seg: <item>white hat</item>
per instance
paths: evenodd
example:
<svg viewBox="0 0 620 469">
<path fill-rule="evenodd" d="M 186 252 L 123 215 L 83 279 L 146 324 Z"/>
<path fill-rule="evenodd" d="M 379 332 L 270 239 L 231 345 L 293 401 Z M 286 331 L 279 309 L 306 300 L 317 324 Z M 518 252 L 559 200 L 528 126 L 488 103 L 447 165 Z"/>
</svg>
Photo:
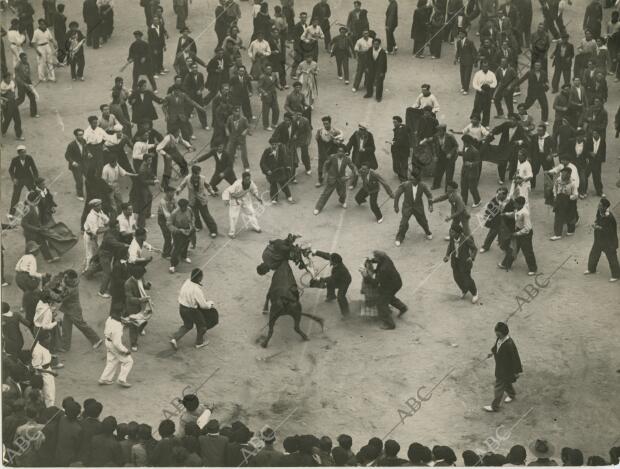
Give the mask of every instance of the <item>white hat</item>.
<svg viewBox="0 0 620 469">
<path fill-rule="evenodd" d="M 26 150 L 26 146 L 24 145 L 18 145 L 17 147 L 17 151 L 19 151 Z"/>
<path fill-rule="evenodd" d="M 366 122 L 360 122 L 359 124 L 358 122 L 358 127 L 363 128 L 367 130 L 369 126 Z"/>
<path fill-rule="evenodd" d="M 94 206 L 101 205 L 102 203 L 101 199 L 100 199 L 94 198 L 96 199 L 92 199 L 89 203 L 89 206 L 93 207 Z"/>
</svg>

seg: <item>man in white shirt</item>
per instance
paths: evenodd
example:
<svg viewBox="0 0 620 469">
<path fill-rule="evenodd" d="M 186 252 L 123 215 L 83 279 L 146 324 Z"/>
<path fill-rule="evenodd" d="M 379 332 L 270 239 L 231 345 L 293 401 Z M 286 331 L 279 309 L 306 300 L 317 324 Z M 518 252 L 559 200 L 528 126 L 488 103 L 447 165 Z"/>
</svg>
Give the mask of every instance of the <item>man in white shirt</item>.
<svg viewBox="0 0 620 469">
<path fill-rule="evenodd" d="M 57 49 L 57 45 L 52 33 L 48 30 L 47 25 L 44 19 L 40 19 L 38 22 L 39 28 L 35 30 L 30 44 L 34 46 L 37 55 L 38 65 L 38 76 L 40 81 L 44 82 L 48 80 L 52 82 L 56 82 L 54 67 L 55 59 L 53 50 Z"/>
<path fill-rule="evenodd" d="M 107 164 L 103 167 L 101 176 L 111 190 L 109 194 L 110 200 L 110 205 L 114 211 L 118 212 L 118 211 L 123 203 L 123 199 L 119 182 L 121 176 L 136 176 L 138 174 L 126 172 L 117 162 L 116 157 L 112 157 Z"/>
<path fill-rule="evenodd" d="M 366 72 L 366 53 L 372 46 L 372 39 L 369 34 L 368 30 L 362 32 L 362 37 L 356 41 L 354 48 L 354 52 L 357 57 L 357 66 L 352 91 L 355 92 L 359 89 L 362 77 Z"/>
<path fill-rule="evenodd" d="M 190 278 L 185 281 L 182 286 L 178 297 L 179 307 L 179 311 L 183 324 L 172 336 L 170 343 L 175 350 L 179 349 L 177 342 L 195 326 L 197 333 L 196 337 L 195 348 L 199 349 L 207 345 L 209 341 L 203 338 L 209 327 L 205 320 L 205 314 L 207 310 L 211 310 L 215 307 L 212 301 L 207 301 L 201 288 L 201 282 L 203 278 L 203 270 L 196 268 L 192 270 Z"/>
<path fill-rule="evenodd" d="M 250 228 L 255 232 L 260 233 L 261 229 L 258 222 L 253 204 L 252 198 L 256 199 L 260 204 L 264 204 L 259 195 L 258 190 L 255 184 L 251 179 L 249 171 L 244 171 L 242 178 L 237 180 L 223 192 L 222 198 L 229 207 L 229 237 L 236 238 L 236 227 L 239 216 L 242 215 L 243 219 L 244 228 Z"/>
<path fill-rule="evenodd" d="M 52 407 L 55 402 L 55 378 L 56 374 L 52 369 L 52 356 L 50 351 L 51 341 L 51 334 L 47 331 L 39 333 L 31 354 L 31 364 L 33 368 L 39 372 L 43 380 L 43 387 L 42 391 L 43 397 L 46 407 Z"/>
<path fill-rule="evenodd" d="M 489 125 L 492 100 L 495 89 L 497 86 L 497 81 L 494 72 L 489 70 L 489 65 L 487 61 L 483 61 L 481 65 L 481 69 L 474 74 L 472 85 L 476 92 L 472 114 L 482 115 L 481 123 L 485 127 Z"/>
<path fill-rule="evenodd" d="M 13 71 L 15 67 L 16 67 L 20 60 L 19 56 L 23 51 L 23 46 L 26 41 L 26 36 L 19 31 L 19 19 L 15 18 L 11 20 L 11 26 L 7 34 L 7 39 L 13 58 Z"/>
<path fill-rule="evenodd" d="M 510 217 L 514 217 L 515 223 L 515 232 L 511 235 L 516 241 L 516 248 L 512 249 L 512 243 L 507 245 L 505 257 L 503 261 L 497 265 L 500 268 L 509 271 L 514 261 L 520 250 L 522 250 L 528 267 L 528 276 L 534 276 L 537 272 L 537 265 L 532 243 L 533 231 L 529 209 L 526 205 L 526 201 L 524 197 L 520 196 L 514 200 L 515 206 L 515 211 L 502 213 L 502 216 Z"/>
<path fill-rule="evenodd" d="M 264 68 L 268 62 L 268 58 L 271 54 L 271 49 L 268 41 L 264 40 L 264 35 L 262 31 L 258 31 L 256 34 L 256 39 L 249 44 L 248 51 L 248 55 L 253 62 L 250 74 L 254 79 L 258 79 L 263 72 Z"/>
<path fill-rule="evenodd" d="M 168 183 L 169 178 L 172 176 L 172 160 L 179 166 L 181 176 L 185 176 L 189 173 L 188 164 L 177 148 L 177 144 L 181 144 L 189 151 L 193 151 L 194 149 L 189 142 L 183 139 L 180 129 L 173 129 L 165 135 L 161 142 L 156 147 L 156 152 L 162 156 L 164 163 L 164 171 L 162 179 L 162 186 L 165 187 Z"/>
<path fill-rule="evenodd" d="M 529 206 L 529 194 L 531 187 L 531 180 L 533 177 L 533 172 L 531 164 L 527 158 L 527 153 L 525 148 L 520 148 L 518 151 L 518 160 L 515 177 L 512 182 L 509 194 L 509 198 L 515 199 L 518 195 L 524 197 L 525 199 L 526 206 Z"/>
<path fill-rule="evenodd" d="M 423 109 L 428 106 L 432 107 L 432 112 L 436 115 L 440 110 L 439 102 L 435 96 L 430 92 L 431 86 L 428 84 L 423 84 L 421 87 L 421 94 L 417 98 L 415 103 L 413 107 L 417 109 Z"/>
<path fill-rule="evenodd" d="M 106 321 L 104 331 L 105 342 L 107 351 L 106 361 L 106 365 L 98 381 L 102 385 L 106 385 L 113 384 L 115 375 L 118 371 L 117 382 L 121 387 L 129 387 L 132 385 L 127 382 L 127 377 L 133 366 L 133 360 L 131 356 L 131 352 L 126 348 L 122 342 L 123 332 L 123 325 L 118 317 L 110 316 Z"/>
<path fill-rule="evenodd" d="M 127 244 L 129 244 L 133 238 L 134 234 L 137 228 L 137 217 L 133 212 L 133 208 L 131 204 L 127 202 L 125 202 L 120 205 L 121 212 L 116 219 L 118 223 L 119 227 L 119 232 L 121 237 L 121 241 Z"/>
<path fill-rule="evenodd" d="M 102 203 L 101 199 L 94 199 L 89 202 L 91 209 L 87 216 L 83 226 L 84 230 L 85 262 L 85 270 L 88 269 L 91 259 L 95 255 L 101 240 L 102 234 L 106 231 L 109 220 L 108 216 L 101 211 Z"/>
<path fill-rule="evenodd" d="M 39 250 L 39 245 L 31 240 L 26 242 L 25 254 L 19 259 L 15 267 L 15 281 L 19 288 L 24 292 L 34 289 L 40 282 L 44 274 L 38 272 L 37 267 L 36 254 Z"/>
<path fill-rule="evenodd" d="M 152 260 L 152 256 L 143 257 L 143 249 L 147 249 L 149 251 L 153 251 L 153 246 L 146 242 L 147 234 L 146 229 L 142 228 L 137 228 L 135 231 L 134 239 L 132 240 L 128 249 L 128 264 L 138 264 L 144 265 L 148 263 Z"/>
<path fill-rule="evenodd" d="M 567 224 L 567 236 L 573 235 L 575 230 L 576 214 L 576 205 L 578 197 L 578 188 L 571 179 L 571 169 L 567 166 L 560 171 L 560 177 L 556 179 L 553 186 L 554 202 L 554 235 L 549 239 L 553 242 L 562 238 L 564 224 Z"/>
<path fill-rule="evenodd" d="M 144 158 L 144 155 L 156 147 L 155 143 L 151 144 L 147 142 L 148 138 L 148 134 L 144 133 L 136 138 L 132 151 L 132 163 L 135 171 L 138 172 Z"/>
</svg>

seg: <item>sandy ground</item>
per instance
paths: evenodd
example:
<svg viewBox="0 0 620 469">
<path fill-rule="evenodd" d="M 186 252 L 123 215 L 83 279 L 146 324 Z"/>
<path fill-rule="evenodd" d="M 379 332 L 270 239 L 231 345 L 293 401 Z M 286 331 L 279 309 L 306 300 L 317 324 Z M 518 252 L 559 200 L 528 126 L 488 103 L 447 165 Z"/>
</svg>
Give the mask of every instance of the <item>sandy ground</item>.
<svg viewBox="0 0 620 469">
<path fill-rule="evenodd" d="M 532 282 L 520 257 L 510 274 L 497 270 L 498 247 L 476 259 L 474 274 L 482 296 L 479 306 L 460 299 L 449 268 L 444 263 L 447 204 L 439 204 L 429 220 L 436 239 L 427 242 L 416 225 L 400 249 L 392 244 L 399 219 L 385 204 L 385 222 L 378 226 L 367 207 L 342 210 L 333 197 L 319 218 L 310 213 L 319 193 L 314 187 L 315 178 L 302 175 L 293 190 L 298 205 L 269 207 L 260 219 L 263 234 L 243 233 L 233 242 L 223 235 L 212 241 L 201 231 L 192 265 L 204 267 L 207 296 L 217 303 L 222 323 L 209 334 L 210 346 L 198 351 L 192 348 L 193 332 L 182 341 L 180 351 L 172 353 L 167 338 L 179 325 L 176 295 L 191 268 L 183 264 L 176 275 L 169 275 L 166 262 L 158 257 L 148 268 L 157 312 L 135 355 L 131 390 L 97 386 L 96 381 L 104 365 L 104 351 L 93 352 L 79 332 L 74 333 L 74 345 L 57 380 L 58 401 L 68 394 L 80 399 L 93 396 L 105 403 L 104 413 L 154 424 L 175 411 L 169 403 L 185 389 L 200 387 L 200 398 L 217 403 L 216 417 L 225 422 L 240 418 L 255 429 L 269 423 L 281 433 L 352 434 L 356 449 L 372 436 L 396 438 L 404 447 L 414 440 L 428 445 L 447 444 L 459 449 L 486 448 L 485 440 L 499 453 L 542 436 L 561 446 L 579 447 L 587 454 L 605 454 L 619 437 L 620 419 L 617 324 L 620 295 L 618 284 L 608 284 L 609 268 L 603 259 L 598 276 L 582 277 L 593 235 L 589 227 L 598 200 L 593 196 L 579 203 L 583 221 L 575 236 L 553 244 L 547 240 L 552 230 L 552 212 L 544 205 L 540 188 L 533 195 L 534 244 L 544 287 L 532 298 L 522 291 Z M 381 331 L 377 324 L 357 317 L 342 321 L 335 303 L 324 303 L 324 291 L 304 290 L 303 308 L 327 319 L 324 334 L 312 323 L 301 323 L 312 339 L 304 344 L 294 332 L 290 318 L 281 319 L 267 351 L 256 344 L 267 322 L 260 310 L 269 279 L 256 276 L 255 269 L 267 240 L 299 232 L 317 248 L 341 252 L 354 277 L 349 296 L 358 312 L 360 279 L 356 268 L 373 248 L 387 250 L 401 272 L 405 286 L 399 295 L 411 308 L 394 331 Z M 132 30 L 145 27 L 142 11 L 135 0 L 117 7 L 113 40 L 98 51 L 87 50 L 86 82 L 70 82 L 68 69 L 58 70 L 59 83 L 39 85 L 41 120 L 33 121 L 22 106 L 26 145 L 49 182 L 59 205 L 57 217 L 78 231 L 81 204 L 74 196 L 72 176 L 66 168 L 64 150 L 74 128 L 86 126 L 86 118 L 109 100 L 109 90 L 124 61 Z M 390 58 L 384 101 L 364 100 L 335 78 L 335 61 L 321 52 L 320 96 L 314 113 L 316 127 L 319 115 L 332 114 L 335 125 L 349 135 L 361 119 L 370 122 L 381 170 L 395 188 L 388 148 L 383 142 L 391 138 L 391 118 L 413 102 L 421 83 L 430 82 L 442 105 L 440 120 L 457 129 L 466 125 L 474 96 L 461 97 L 457 67 L 452 65 L 453 49 L 445 44 L 441 61 L 417 60 L 411 57 L 410 25 L 414 2 L 400 2 L 399 54 Z M 488 415 L 480 409 L 492 399 L 493 362 L 483 360 L 494 342 L 493 325 L 513 314 L 509 323 L 526 371 L 516 385 L 519 399 L 496 414 Z M 215 0 L 193 2 L 190 20 L 202 59 L 209 59 L 215 36 L 212 27 Z M 97 282 L 83 280 L 81 293 L 85 317 L 101 334 L 109 303 L 96 296 Z M 604 177 L 605 191 L 614 203 L 620 194 L 615 187 L 619 147 L 611 131 Z M 2 214 L 7 212 L 11 186 L 6 170 L 17 145 L 11 133 L 2 141 Z M 3 233 L 8 273 L 24 248 L 21 232 Z M 80 267 L 84 253 L 80 243 L 56 265 L 41 267 L 51 271 Z M 249 142 L 252 169 L 256 167 L 269 135 L 259 127 Z M 489 200 L 496 188 L 496 167 L 485 164 L 481 185 L 483 200 Z M 365 1 L 373 27 L 382 23 L 385 1 Z M 576 41 L 585 3 L 579 0 L 567 15 Z M 212 201 L 211 210 L 224 234 L 228 215 L 222 201 Z M 350 2 L 331 1 L 334 20 L 345 22 Z M 251 31 L 249 6 L 243 1 L 242 35 L 246 42 Z M 610 100 L 607 107 L 612 119 L 619 102 L 616 84 L 610 79 Z M 2 289 L 3 300 L 18 305 L 20 297 L 15 286 Z M 67 1 L 68 19 L 81 18 L 81 3 Z M 161 245 L 161 235 L 154 220 L 149 223 L 151 243 Z M 170 69 L 177 36 L 173 31 L 165 62 Z M 207 145 L 211 133 L 197 129 L 197 148 Z M 312 9 L 310 0 L 297 0 L 297 11 Z M 168 29 L 173 30 L 174 18 L 166 1 Z M 255 173 L 260 189 L 267 189 L 263 176 Z M 162 90 L 172 81 L 169 74 L 160 84 Z M 520 311 L 517 296 L 528 299 Z M 484 232 L 474 234 L 480 244 Z M 211 174 L 211 162 L 202 171 Z M 427 399 L 416 404 L 416 395 Z M 316 150 L 310 149 L 316 166 Z M 539 118 L 537 105 L 531 112 Z"/>
</svg>

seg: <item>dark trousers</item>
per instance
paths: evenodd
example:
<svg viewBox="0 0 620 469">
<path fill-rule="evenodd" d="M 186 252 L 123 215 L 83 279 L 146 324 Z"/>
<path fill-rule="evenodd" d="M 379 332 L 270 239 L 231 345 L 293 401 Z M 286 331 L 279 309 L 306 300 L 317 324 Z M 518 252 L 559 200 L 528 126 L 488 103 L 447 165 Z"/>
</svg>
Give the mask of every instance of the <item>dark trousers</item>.
<svg viewBox="0 0 620 469">
<path fill-rule="evenodd" d="M 588 163 L 584 169 L 583 177 L 584 178 L 580 179 L 580 184 L 583 184 L 583 193 L 586 194 L 588 189 L 590 175 L 592 175 L 593 182 L 596 192 L 599 197 L 603 194 L 603 186 L 601 177 L 602 167 L 602 162 L 598 160 L 591 160 L 589 164 Z"/>
<path fill-rule="evenodd" d="M 405 239 L 405 235 L 409 228 L 409 221 L 412 215 L 414 216 L 417 222 L 424 231 L 427 236 L 432 234 L 429 228 L 428 222 L 425 213 L 416 211 L 408 208 L 402 210 L 402 215 L 398 231 L 395 239 L 401 242 Z"/>
<path fill-rule="evenodd" d="M 473 109 L 472 114 L 481 116 L 481 124 L 486 127 L 489 125 L 490 119 L 490 115 L 492 96 L 492 92 L 483 91 L 479 92 L 477 91 L 475 96 Z"/>
<path fill-rule="evenodd" d="M 347 315 L 350 313 L 349 304 L 346 295 L 348 290 L 349 284 L 345 287 L 335 285 L 333 281 L 329 277 L 326 285 L 327 293 L 327 299 L 336 299 L 338 303 L 340 311 L 342 315 Z"/>
<path fill-rule="evenodd" d="M 558 92 L 559 88 L 560 78 L 562 75 L 563 79 L 563 84 L 570 84 L 571 76 L 571 63 L 563 66 L 555 66 L 553 75 L 552 80 L 552 92 Z"/>
<path fill-rule="evenodd" d="M 74 326 L 87 338 L 92 346 L 100 340 L 100 338 L 94 330 L 86 322 L 83 317 L 82 312 L 66 312 L 65 310 L 62 323 L 62 345 L 65 350 L 69 351 L 71 347 L 72 331 Z"/>
<path fill-rule="evenodd" d="M 18 106 L 14 103 L 10 103 L 7 105 L 3 105 L 0 112 L 1 122 L 0 124 L 2 136 L 5 135 L 11 122 L 15 123 L 14 124 L 14 128 L 15 132 L 17 138 L 21 138 L 22 135 L 21 118 Z"/>
<path fill-rule="evenodd" d="M 172 238 L 173 236 L 173 246 L 171 258 L 171 266 L 176 267 L 179 263 L 181 259 L 187 258 L 188 249 L 190 240 L 190 236 L 188 236 L 180 232 L 174 232 Z"/>
<path fill-rule="evenodd" d="M 14 184 L 12 194 L 10 207 L 9 214 L 14 215 L 15 213 L 15 206 L 19 203 L 22 191 L 25 186 L 31 192 L 34 188 L 34 181 L 30 180 L 17 179 Z"/>
<path fill-rule="evenodd" d="M 470 192 L 473 197 L 475 205 L 479 203 L 481 199 L 478 189 L 479 174 L 475 174 L 461 173 L 461 197 L 466 205 L 468 201 L 468 196 Z M 470 167 L 467 171 L 478 173 L 480 168 L 474 167 Z"/>
<path fill-rule="evenodd" d="M 298 161 L 297 148 L 300 148 L 300 153 L 301 161 L 307 171 L 311 170 L 311 165 L 309 153 L 309 149 L 308 145 L 296 145 L 293 147 L 294 155 L 293 163 L 295 170 L 298 166 Z"/>
<path fill-rule="evenodd" d="M 78 55 L 69 60 L 71 77 L 73 79 L 77 79 L 82 78 L 85 66 L 85 58 L 83 54 L 78 54 Z"/>
<path fill-rule="evenodd" d="M 101 267 L 102 271 L 102 278 L 99 290 L 101 294 L 108 292 L 109 287 L 111 279 L 111 275 L 113 256 L 110 252 L 100 249 L 98 252 L 99 259 L 99 263 Z"/>
<path fill-rule="evenodd" d="M 192 207 L 194 214 L 195 221 L 195 225 L 197 229 L 202 229 L 201 216 L 204 221 L 210 234 L 218 234 L 217 225 L 210 213 L 207 204 L 203 204 L 197 201 L 196 201 Z"/>
<path fill-rule="evenodd" d="M 460 66 L 460 73 L 461 85 L 463 90 L 468 91 L 469 89 L 473 68 L 473 64 L 466 65 L 461 63 Z"/>
<path fill-rule="evenodd" d="M 502 104 L 502 100 L 505 103 L 508 115 L 513 114 L 514 112 L 513 95 L 513 91 L 508 89 L 503 89 L 496 92 L 494 101 L 497 113 L 500 116 L 504 115 Z"/>
<path fill-rule="evenodd" d="M 508 175 L 510 180 L 512 180 L 516 172 L 516 156 L 512 156 L 507 160 L 503 160 L 498 163 L 498 176 L 501 181 L 505 181 L 506 172 L 508 169 Z"/>
<path fill-rule="evenodd" d="M 404 303 L 393 294 L 384 292 L 380 292 L 377 298 L 377 308 L 379 317 L 384 324 L 386 326 L 390 329 L 394 329 L 395 325 L 390 308 L 390 306 L 397 308 L 401 312 L 406 311 L 407 307 Z"/>
<path fill-rule="evenodd" d="M 484 241 L 482 245 L 482 249 L 489 250 L 493 242 L 497 236 L 498 236 L 499 232 L 498 228 L 492 227 L 488 229 L 488 231 Z"/>
<path fill-rule="evenodd" d="M 189 308 L 183 305 L 179 305 L 179 313 L 182 320 L 183 324 L 172 336 L 175 340 L 179 340 L 196 326 L 197 335 L 195 344 L 198 345 L 202 344 L 204 340 L 204 336 L 207 331 L 207 327 L 204 318 L 203 311 L 199 308 Z"/>
<path fill-rule="evenodd" d="M 218 171 L 214 172 L 209 183 L 214 190 L 216 190 L 219 183 L 224 179 L 230 184 L 234 183 L 237 178 L 233 170 L 229 169 L 223 172 L 223 176 L 222 177 Z"/>
<path fill-rule="evenodd" d="M 279 178 L 272 176 L 268 176 L 267 178 L 269 185 L 270 199 L 273 201 L 277 201 L 280 192 L 284 193 L 287 198 L 291 197 L 291 193 L 288 184 L 288 179 L 283 178 Z"/>
<path fill-rule="evenodd" d="M 164 69 L 163 62 L 164 58 L 164 54 L 163 50 L 152 50 L 153 69 L 155 73 L 161 73 Z"/>
<path fill-rule="evenodd" d="M 376 73 L 372 73 L 367 76 L 366 91 L 366 96 L 373 96 L 373 89 L 376 90 L 376 99 L 381 101 L 382 97 L 385 75 Z"/>
<path fill-rule="evenodd" d="M 406 151 L 399 152 L 392 149 L 392 165 L 393 171 L 399 178 L 401 182 L 407 180 L 408 167 L 409 163 L 409 150 L 407 147 Z"/>
<path fill-rule="evenodd" d="M 262 103 L 262 119 L 263 127 L 266 128 L 270 126 L 270 121 L 269 119 L 271 110 L 271 121 L 272 127 L 276 127 L 277 123 L 278 123 L 280 110 L 278 105 L 277 98 L 274 96 L 267 99 L 263 98 Z"/>
<path fill-rule="evenodd" d="M 82 169 L 79 165 L 78 167 L 72 167 L 71 170 L 75 182 L 76 194 L 79 197 L 83 197 L 84 193 L 83 188 L 84 188 L 83 173 Z"/>
<path fill-rule="evenodd" d="M 319 198 L 315 207 L 316 210 L 322 210 L 335 189 L 337 193 L 339 198 L 340 204 L 346 201 L 346 180 L 328 180 L 325 187 Z"/>
<path fill-rule="evenodd" d="M 463 294 L 470 292 L 473 296 L 477 295 L 477 288 L 474 280 L 471 275 L 471 265 L 462 265 L 461 261 L 456 260 L 452 255 L 451 257 L 451 265 L 453 273 L 453 277 L 457 285 Z"/>
<path fill-rule="evenodd" d="M 368 197 L 370 200 L 370 207 L 377 220 L 383 219 L 382 213 L 379 206 L 377 202 L 379 192 L 370 193 L 362 186 L 355 196 L 355 201 L 360 205 L 365 202 Z"/>
<path fill-rule="evenodd" d="M 504 393 L 513 398 L 517 395 L 515 391 L 512 383 L 502 379 L 496 378 L 494 389 L 494 398 L 491 405 L 494 410 L 498 410 L 500 406 Z"/>
<path fill-rule="evenodd" d="M 441 185 L 444 173 L 445 173 L 446 179 L 445 183 L 447 188 L 448 183 L 453 181 L 454 174 L 455 168 L 455 159 L 448 159 L 444 156 L 439 156 L 436 162 L 435 170 L 434 171 L 432 189 L 438 189 Z"/>
<path fill-rule="evenodd" d="M 571 234 L 575 232 L 576 223 L 576 219 L 575 214 L 573 210 L 566 207 L 562 208 L 559 207 L 554 210 L 554 236 L 562 236 L 563 232 L 563 228 L 566 223 L 567 227 L 567 233 Z"/>
<path fill-rule="evenodd" d="M 162 257 L 168 257 L 171 255 L 172 247 L 172 236 L 167 226 L 166 219 L 164 215 L 158 215 L 158 224 L 160 228 L 164 242 L 162 250 Z"/>
<path fill-rule="evenodd" d="M 176 147 L 170 149 L 166 149 L 166 151 L 171 158 L 179 167 L 181 176 L 185 176 L 189 173 L 188 166 L 187 162 Z"/>
<path fill-rule="evenodd" d="M 335 56 L 336 60 L 337 70 L 338 77 L 344 77 L 344 81 L 349 81 L 349 55 L 345 52 L 336 52 Z"/>
<path fill-rule="evenodd" d="M 30 113 L 31 117 L 37 116 L 37 106 L 36 97 L 32 89 L 24 85 L 17 85 L 17 98 L 16 103 L 18 107 L 25 101 L 26 95 L 29 100 L 30 109 Z"/>
<path fill-rule="evenodd" d="M 100 41 L 100 21 L 99 21 L 95 23 L 87 23 L 86 45 L 98 50 Z"/>
<path fill-rule="evenodd" d="M 516 237 L 516 248 L 513 253 L 512 245 L 507 246 L 505 257 L 502 263 L 503 266 L 510 269 L 514 261 L 520 250 L 522 250 L 529 270 L 531 272 L 537 272 L 537 265 L 533 248 L 532 240 L 533 236 L 533 230 L 526 235 Z"/>
<path fill-rule="evenodd" d="M 179 6 L 174 9 L 177 16 L 176 25 L 177 30 L 181 31 L 182 29 L 186 27 L 186 20 L 188 17 L 188 5 L 186 4 L 187 5 Z"/>
<path fill-rule="evenodd" d="M 152 71 L 145 72 L 139 71 L 135 65 L 132 72 L 132 88 L 133 90 L 137 89 L 137 83 L 141 75 L 145 75 L 149 82 L 153 91 L 157 90 L 157 85 Z"/>
<path fill-rule="evenodd" d="M 541 108 L 541 119 L 544 123 L 548 121 L 549 107 L 547 98 L 545 93 L 531 94 L 528 93 L 524 104 L 528 110 L 537 100 Z"/>
<path fill-rule="evenodd" d="M 387 52 L 393 52 L 396 46 L 396 42 L 394 34 L 396 28 L 386 28 L 387 48 Z"/>
<path fill-rule="evenodd" d="M 324 151 L 319 151 L 318 156 L 318 182 L 322 184 L 323 182 L 323 167 L 328 156 Z"/>
<path fill-rule="evenodd" d="M 612 278 L 620 278 L 620 267 L 617 254 L 617 250 L 615 247 L 608 245 L 604 245 L 595 241 L 591 249 L 588 260 L 588 271 L 592 272 L 596 272 L 601 253 L 604 253 L 608 261 Z"/>
<path fill-rule="evenodd" d="M 138 339 L 143 330 L 146 328 L 147 322 L 146 322 L 139 326 L 132 324 L 129 325 L 129 331 L 130 341 L 131 347 L 137 347 L 138 343 Z"/>
</svg>

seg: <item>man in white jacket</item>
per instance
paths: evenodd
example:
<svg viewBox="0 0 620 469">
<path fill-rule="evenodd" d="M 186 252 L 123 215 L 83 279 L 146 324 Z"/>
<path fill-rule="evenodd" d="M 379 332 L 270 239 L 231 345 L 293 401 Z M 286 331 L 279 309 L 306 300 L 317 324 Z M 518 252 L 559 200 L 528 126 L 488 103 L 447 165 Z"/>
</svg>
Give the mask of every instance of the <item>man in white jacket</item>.
<svg viewBox="0 0 620 469">
<path fill-rule="evenodd" d="M 44 400 L 46 407 L 50 407 L 54 405 L 55 401 L 55 378 L 56 374 L 52 369 L 52 356 L 50 351 L 51 343 L 51 335 L 50 331 L 42 331 L 38 333 L 37 339 L 31 353 L 31 362 L 32 366 L 41 376 L 43 380 L 43 387 L 42 391 Z"/>
<path fill-rule="evenodd" d="M 123 325 L 118 317 L 110 316 L 106 321 L 104 329 L 104 334 L 107 352 L 106 365 L 98 381 L 102 385 L 114 384 L 114 377 L 118 370 L 117 384 L 123 387 L 131 387 L 131 384 L 127 382 L 127 377 L 133 366 L 133 360 L 131 356 L 131 352 L 126 348 L 122 342 L 123 330 Z"/>
<path fill-rule="evenodd" d="M 236 226 L 240 214 L 243 214 L 244 226 L 250 228 L 255 232 L 260 233 L 261 229 L 258 222 L 252 198 L 255 198 L 261 205 L 263 202 L 259 195 L 257 187 L 251 179 L 250 171 L 244 171 L 241 179 L 238 179 L 222 193 L 222 198 L 229 206 L 229 237 L 236 238 Z"/>
</svg>

